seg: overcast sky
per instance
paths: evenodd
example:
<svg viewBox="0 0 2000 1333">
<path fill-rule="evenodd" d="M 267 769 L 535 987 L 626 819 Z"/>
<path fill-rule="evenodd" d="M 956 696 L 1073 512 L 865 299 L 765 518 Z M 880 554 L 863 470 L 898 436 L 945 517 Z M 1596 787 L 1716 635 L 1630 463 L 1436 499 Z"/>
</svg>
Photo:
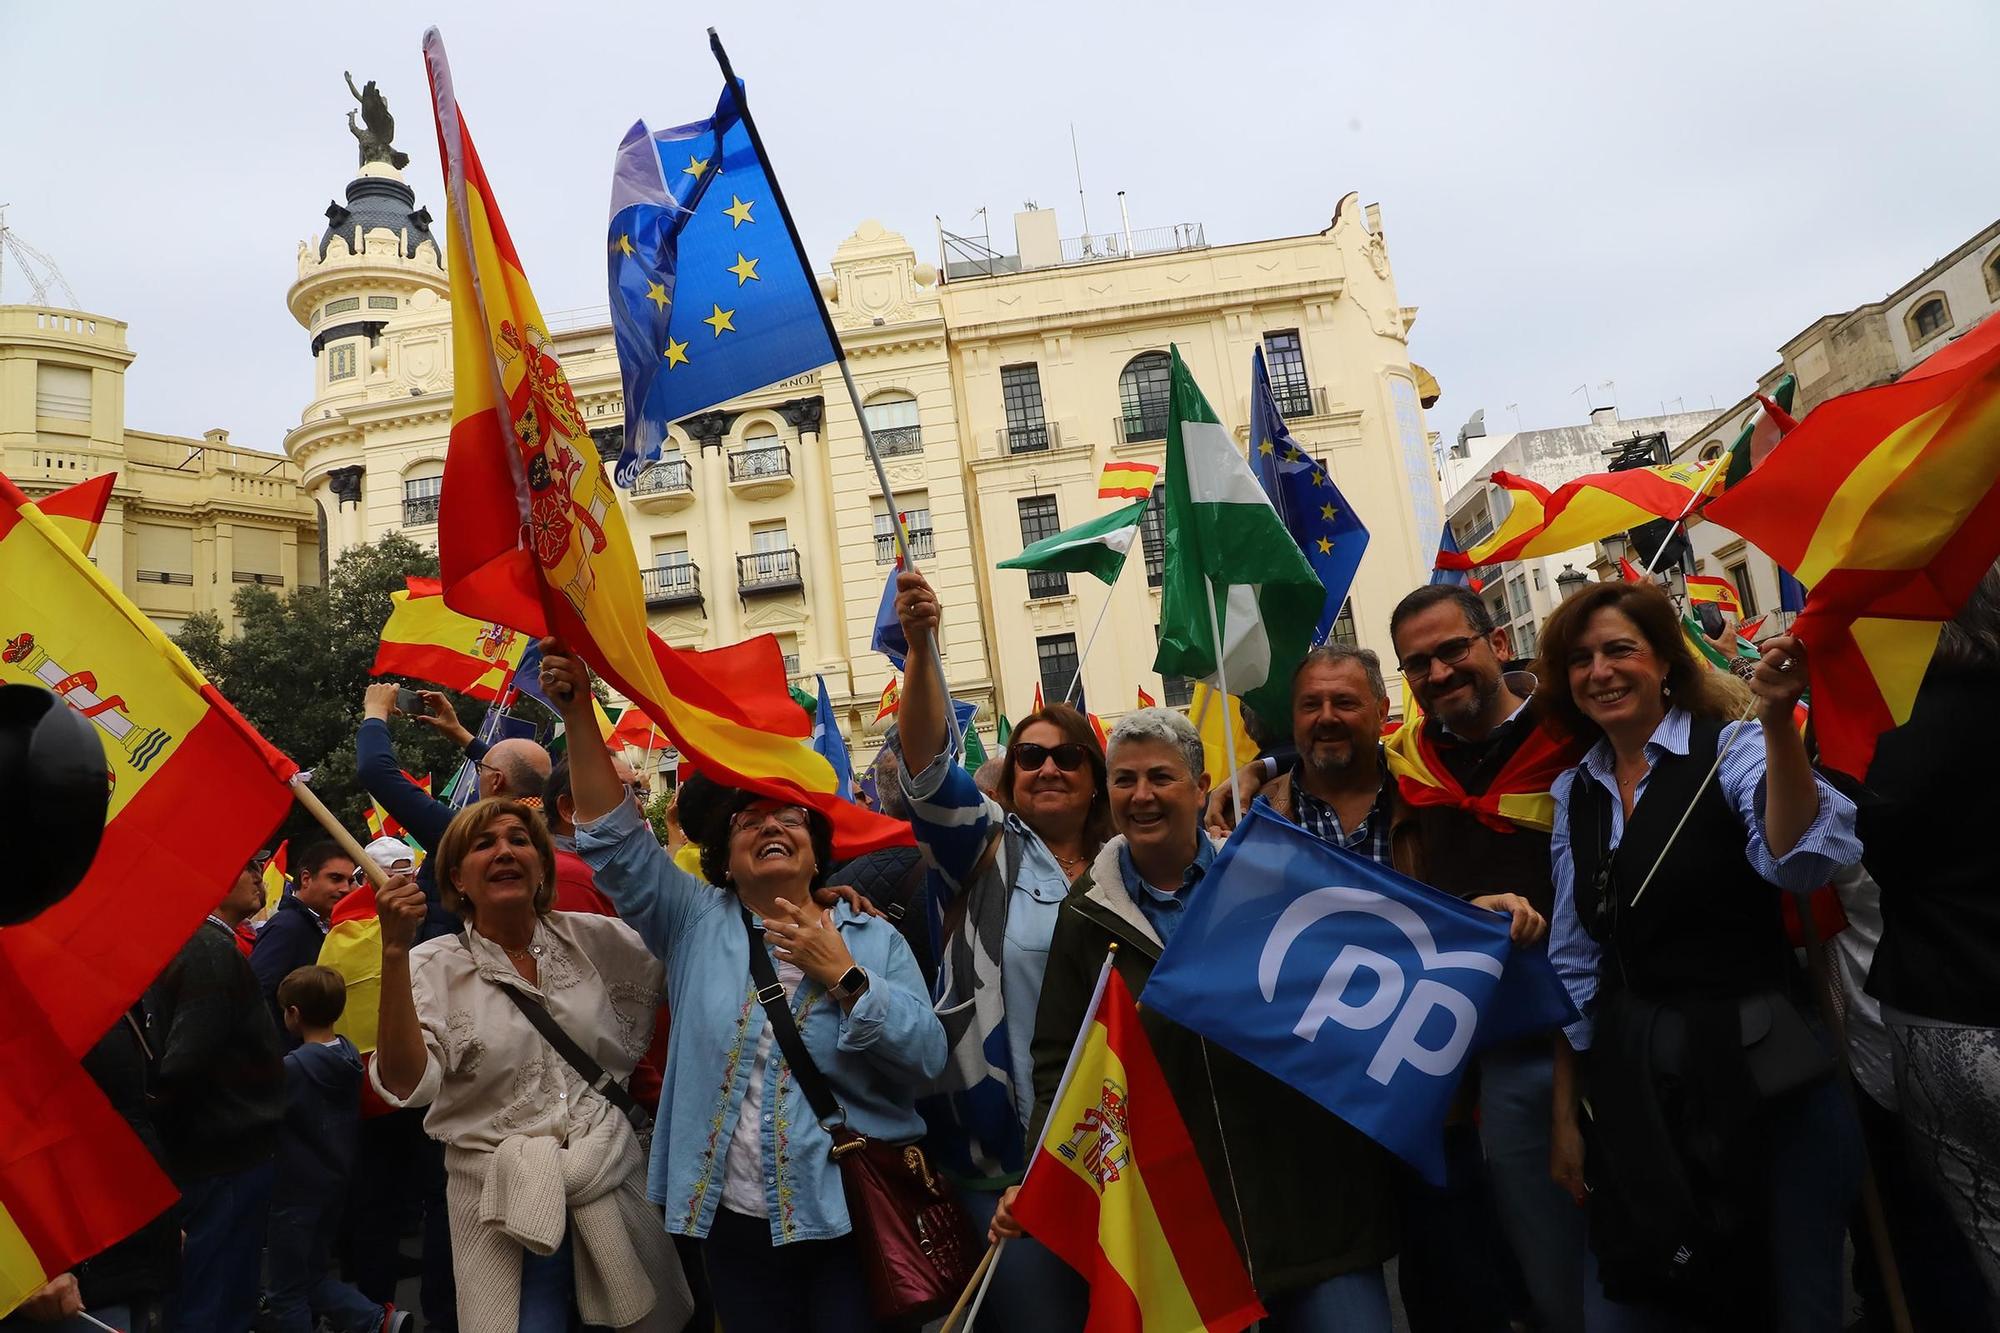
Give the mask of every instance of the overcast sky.
<svg viewBox="0 0 2000 1333">
<path fill-rule="evenodd" d="M 284 307 L 298 240 L 315 237 L 357 163 L 342 70 L 380 81 L 413 162 L 406 175 L 443 227 L 442 193 L 419 44 L 426 18 L 443 27 L 463 108 L 545 312 L 604 304 L 603 234 L 612 150 L 634 118 L 665 126 L 707 114 L 720 85 L 702 30 L 720 26 L 818 266 L 862 218 L 876 217 L 933 256 L 935 215 L 960 232 L 987 206 L 997 249 L 1011 250 L 1011 214 L 1030 198 L 1059 210 L 1065 237 L 1083 231 L 1069 137 L 1075 124 L 1092 230 L 1113 230 L 1122 188 L 1136 229 L 1199 221 L 1213 244 L 1316 231 L 1348 190 L 1381 205 L 1402 300 L 1421 309 L 1410 350 L 1444 386 L 1430 426 L 1448 434 L 1481 405 L 1493 430 L 1566 424 L 1613 395 L 1627 416 L 1735 400 L 1774 362 L 1776 346 L 1816 317 L 1882 296 L 2000 214 L 2000 103 L 1991 94 L 2000 5 L 1964 3 L 1396 3 L 1302 0 L 1249 3 L 763 3 L 321 5 L 0 3 L 0 196 L 11 227 L 58 262 L 83 307 L 130 323 L 129 427 L 191 435 L 223 425 L 239 443 L 276 450 L 311 389 L 308 340 Z M 0 302 L 30 299 L 9 262 Z"/>
</svg>

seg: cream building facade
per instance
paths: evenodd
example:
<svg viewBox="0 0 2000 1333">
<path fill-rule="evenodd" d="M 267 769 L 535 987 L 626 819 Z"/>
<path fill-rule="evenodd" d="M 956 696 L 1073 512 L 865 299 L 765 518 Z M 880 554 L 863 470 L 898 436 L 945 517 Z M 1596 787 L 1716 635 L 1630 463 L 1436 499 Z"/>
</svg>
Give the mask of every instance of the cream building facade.
<svg viewBox="0 0 2000 1333">
<path fill-rule="evenodd" d="M 133 602 L 170 636 L 197 612 L 213 612 L 234 629 L 233 596 L 239 586 L 260 584 L 281 591 L 320 582 L 318 524 L 311 504 L 299 489 L 299 470 L 287 457 L 230 445 L 227 430 L 213 429 L 200 439 L 129 430 L 125 426 L 125 372 L 135 358 L 124 323 L 102 315 L 36 306 L 0 306 L 0 469 L 33 499 L 110 472 L 118 476 L 91 556 Z"/>
<path fill-rule="evenodd" d="M 1352 601 L 1359 638 L 1386 650 L 1386 618 L 1396 596 L 1425 579 L 1441 518 L 1407 334 L 1415 312 L 1397 304 L 1378 217 L 1349 197 L 1324 233 L 1275 241 L 1208 248 L 1193 232 L 1155 253 L 1065 261 L 1052 212 L 1028 213 L 1008 273 L 944 275 L 899 234 L 866 221 L 836 249 L 820 282 L 918 560 L 946 603 L 945 666 L 954 696 L 974 703 L 989 746 L 999 711 L 1019 716 L 1070 636 L 1077 651 L 1102 589 L 1028 587 L 1024 575 L 992 569 L 1052 516 L 1069 525 L 1101 512 L 1096 475 L 1110 458 L 1160 458 L 1165 423 L 1158 382 L 1124 383 L 1178 342 L 1213 404 L 1243 437 L 1250 351 L 1260 340 L 1288 369 L 1281 386 L 1297 437 L 1326 461 L 1373 536 Z M 893 669 L 869 647 L 877 605 L 894 563 L 892 519 L 835 366 L 724 403 L 672 426 L 665 452 L 622 497 L 655 629 L 677 647 L 714 647 L 767 631 L 777 636 L 795 683 L 810 692 L 821 675 L 859 763 L 879 746 L 877 705 Z M 327 520 L 331 554 L 395 528 L 433 544 L 451 411 L 450 297 L 430 216 L 395 170 L 376 162 L 352 182 L 321 235 L 300 245 L 288 305 L 309 343 L 314 391 L 284 447 Z M 1109 719 L 1133 706 L 1135 686 L 1175 699 L 1150 668 L 1159 597 L 1145 573 L 1158 565 L 1156 533 L 1130 562 L 1085 677 L 1093 709 Z M 615 459 L 624 442 L 623 391 L 607 312 L 550 313 L 548 330 L 602 457 Z M 1038 374 L 1036 425 L 1021 427 L 1021 366 Z M 537 240 L 517 237 L 532 278 Z"/>
</svg>

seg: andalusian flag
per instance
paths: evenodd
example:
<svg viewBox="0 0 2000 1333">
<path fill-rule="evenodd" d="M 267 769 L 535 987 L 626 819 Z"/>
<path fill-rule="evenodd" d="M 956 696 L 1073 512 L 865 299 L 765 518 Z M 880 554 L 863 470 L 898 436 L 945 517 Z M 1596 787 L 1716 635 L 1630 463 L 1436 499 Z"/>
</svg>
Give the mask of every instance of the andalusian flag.
<svg viewBox="0 0 2000 1333">
<path fill-rule="evenodd" d="M 1479 565 L 1554 554 L 1590 544 L 1657 518 L 1678 519 L 1720 476 L 1721 463 L 1690 460 L 1664 466 L 1586 475 L 1566 483 L 1553 492 L 1530 479 L 1502 471 L 1491 474 L 1489 481 L 1510 493 L 1512 510 L 1494 533 L 1462 552 L 1440 551 L 1435 562 L 1441 569 L 1469 569 Z"/>
<path fill-rule="evenodd" d="M 1795 396 L 1797 381 L 1795 375 L 1787 374 L 1779 380 L 1770 396 L 1756 395 L 1761 409 L 1744 426 L 1726 454 L 1725 475 L 1720 487 L 1725 492 L 1747 478 L 1753 469 L 1767 458 L 1782 437 L 1798 423 L 1789 415 Z"/>
<path fill-rule="evenodd" d="M 424 39 L 446 188 L 455 367 L 453 414 L 439 517 L 439 549 L 445 600 L 460 614 L 558 638 L 661 726 L 679 751 L 720 782 L 818 809 L 832 821 L 835 847 L 844 857 L 913 840 L 910 827 L 848 802 L 826 760 L 809 748 L 802 711 L 797 734 L 774 734 L 756 727 L 733 696 L 734 681 L 705 674 L 696 658 L 673 648 L 650 632 L 637 561 L 624 518 L 497 206 L 455 96 L 441 36 L 433 28 Z"/>
<path fill-rule="evenodd" d="M 1013 558 L 998 562 L 998 568 L 1086 573 L 1108 585 L 1115 584 L 1129 551 L 1137 540 L 1147 504 L 1142 500 L 1035 542 Z"/>
<path fill-rule="evenodd" d="M 1742 611 L 1741 598 L 1736 588 L 1728 579 L 1714 576 L 1688 576 L 1685 581 L 1687 596 L 1689 603 L 1707 603 L 1715 605 L 1727 614 L 1740 618 Z"/>
<path fill-rule="evenodd" d="M 527 637 L 498 623 L 472 619 L 457 613 L 445 605 L 440 580 L 408 575 L 406 590 L 392 593 L 393 610 L 383 628 L 371 675 L 394 674 L 427 682 L 479 699 L 496 702 L 508 685 L 527 645 Z"/>
<path fill-rule="evenodd" d="M 1158 465 L 1134 460 L 1115 460 L 1106 464 L 1101 475 L 1099 499 L 1123 498 L 1148 501 L 1160 469 Z"/>
<path fill-rule="evenodd" d="M 1028 1232 L 1091 1283 L 1090 1312 L 1084 1333 L 1236 1332 L 1265 1316 L 1139 1019 L 1133 999 L 1108 956 L 1013 1210 Z"/>
<path fill-rule="evenodd" d="M 1324 586 L 1292 537 L 1231 436 L 1199 390 L 1174 347 L 1172 354 L 1164 503 L 1166 548 L 1159 646 L 1153 669 L 1192 678 L 1216 677 L 1264 718 L 1289 717 L 1289 674 L 1312 644 L 1325 596 Z M 1219 645 L 1211 626 L 1220 626 Z"/>
<path fill-rule="evenodd" d="M 1759 469 L 1708 506 L 1707 517 L 1757 545 L 1812 590 L 1791 630 L 1808 644 L 1816 732 L 1825 764 L 1854 776 L 1865 775 L 1879 733 L 1907 721 L 1944 623 L 1959 614 L 2000 551 L 2000 319 L 1988 319 L 1890 384 L 1835 397 L 1812 411 Z"/>
<path fill-rule="evenodd" d="M 0 681 L 47 688 L 96 725 L 113 781 L 104 834 L 91 870 L 70 896 L 27 923 L 0 930 L 0 1098 L 0 1313 L 76 1263 L 155 1217 L 174 1197 L 168 1181 L 76 1064 L 167 964 L 290 808 L 293 765 L 264 741 L 180 653 L 8 479 L 0 475 Z"/>
</svg>

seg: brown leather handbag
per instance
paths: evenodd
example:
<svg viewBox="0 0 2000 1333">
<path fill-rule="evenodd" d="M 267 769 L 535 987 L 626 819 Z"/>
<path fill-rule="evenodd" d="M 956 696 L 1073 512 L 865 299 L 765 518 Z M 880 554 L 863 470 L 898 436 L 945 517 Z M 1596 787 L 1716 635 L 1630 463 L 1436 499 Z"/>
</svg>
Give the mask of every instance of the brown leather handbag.
<svg viewBox="0 0 2000 1333">
<path fill-rule="evenodd" d="M 847 1126 L 844 1111 L 803 1042 L 759 930 L 746 910 L 742 914 L 749 938 L 750 971 L 780 1050 L 815 1114 L 832 1139 L 831 1156 L 839 1168 L 875 1319 L 889 1327 L 915 1329 L 948 1311 L 972 1277 L 980 1251 L 968 1219 L 946 1178 L 936 1170 L 920 1142 L 896 1143 L 868 1138 Z"/>
</svg>

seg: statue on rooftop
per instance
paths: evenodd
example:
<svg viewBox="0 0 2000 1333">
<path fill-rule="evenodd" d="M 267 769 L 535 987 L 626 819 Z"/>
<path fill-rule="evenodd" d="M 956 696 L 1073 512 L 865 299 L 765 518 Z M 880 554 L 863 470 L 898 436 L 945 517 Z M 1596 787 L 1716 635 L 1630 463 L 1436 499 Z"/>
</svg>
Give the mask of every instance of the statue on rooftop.
<svg viewBox="0 0 2000 1333">
<path fill-rule="evenodd" d="M 357 90 L 350 72 L 344 72 L 348 89 L 360 104 L 361 125 L 356 124 L 355 111 L 350 110 L 347 116 L 349 128 L 359 142 L 360 164 L 365 167 L 369 162 L 383 162 L 400 171 L 409 163 L 409 155 L 393 147 L 395 123 L 384 97 L 372 79 Z"/>
</svg>

